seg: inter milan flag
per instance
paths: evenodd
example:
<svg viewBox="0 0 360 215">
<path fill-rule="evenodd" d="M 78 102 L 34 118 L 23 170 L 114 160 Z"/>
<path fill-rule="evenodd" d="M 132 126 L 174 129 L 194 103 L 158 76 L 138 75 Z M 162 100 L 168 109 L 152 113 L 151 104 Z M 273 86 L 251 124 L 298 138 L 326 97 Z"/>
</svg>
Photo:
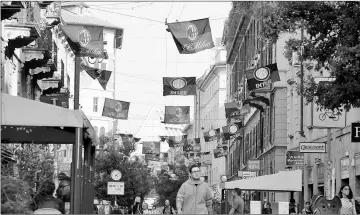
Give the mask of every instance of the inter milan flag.
<svg viewBox="0 0 360 215">
<path fill-rule="evenodd" d="M 172 35 L 180 54 L 191 54 L 199 52 L 204 50 L 213 48 L 214 44 L 212 38 L 211 29 L 210 25 L 209 18 L 194 20 L 190 21 L 171 23 L 167 23 L 168 27 L 167 31 L 171 32 Z"/>
<path fill-rule="evenodd" d="M 104 27 L 96 26 L 91 26 L 73 25 L 67 24 L 66 26 L 60 25 L 61 28 L 67 37 L 67 40 L 72 49 L 81 56 L 85 56 L 97 58 L 108 58 L 104 51 L 103 31 Z"/>
<path fill-rule="evenodd" d="M 143 142 L 143 146 L 142 153 L 145 154 L 160 154 L 160 142 Z"/>
<path fill-rule="evenodd" d="M 215 158 L 219 158 L 227 155 L 227 151 L 228 147 L 226 146 L 223 146 L 219 147 L 213 150 L 214 156 Z"/>
<path fill-rule="evenodd" d="M 167 141 L 169 145 L 169 147 L 178 147 L 185 144 L 187 141 L 187 135 L 183 135 L 181 136 L 168 136 Z"/>
<path fill-rule="evenodd" d="M 231 136 L 233 136 L 237 134 L 240 130 L 240 129 L 242 126 L 242 122 L 236 122 L 233 124 L 222 127 L 223 132 L 224 140 L 229 140 Z"/>
<path fill-rule="evenodd" d="M 196 95 L 196 77 L 163 77 L 163 96 L 176 95 L 184 96 L 191 95 Z"/>
<path fill-rule="evenodd" d="M 216 128 L 218 129 L 211 130 L 207 132 L 205 132 L 203 133 L 205 141 L 205 142 L 209 142 L 214 140 L 218 140 L 222 137 L 221 136 L 220 128 Z"/>
<path fill-rule="evenodd" d="M 80 66 L 81 69 L 86 71 L 90 77 L 94 79 L 94 80 L 97 79 L 99 83 L 102 87 L 105 91 L 106 89 L 106 87 L 112 73 L 111 71 L 107 70 L 102 70 L 97 68 L 93 68 L 88 66 L 83 63 Z"/>
<path fill-rule="evenodd" d="M 277 63 L 273 63 L 275 64 L 270 64 L 264 67 L 262 67 L 255 69 L 247 71 L 246 73 L 248 88 L 250 91 L 267 87 L 270 83 L 274 83 L 275 82 L 280 81 L 280 79 L 279 72 L 277 67 Z"/>
<path fill-rule="evenodd" d="M 104 116 L 116 119 L 122 119 L 126 120 L 128 119 L 128 115 L 130 103 L 128 102 L 117 100 L 106 98 L 105 99 L 104 106 L 102 114 L 102 116 Z"/>
<path fill-rule="evenodd" d="M 167 124 L 189 124 L 190 122 L 190 107 L 188 106 L 165 106 L 165 110 L 164 123 Z"/>
</svg>

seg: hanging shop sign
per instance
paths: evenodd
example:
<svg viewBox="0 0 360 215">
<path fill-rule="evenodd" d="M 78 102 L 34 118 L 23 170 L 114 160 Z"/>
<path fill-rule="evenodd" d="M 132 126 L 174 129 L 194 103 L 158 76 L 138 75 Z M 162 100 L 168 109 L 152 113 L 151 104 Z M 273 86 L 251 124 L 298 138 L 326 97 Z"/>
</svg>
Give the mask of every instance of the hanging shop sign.
<svg viewBox="0 0 360 215">
<path fill-rule="evenodd" d="M 341 179 L 345 179 L 349 178 L 349 167 L 350 161 L 349 157 L 343 157 L 341 160 Z"/>
<path fill-rule="evenodd" d="M 108 182 L 107 187 L 107 195 L 124 195 L 124 182 Z"/>
<path fill-rule="evenodd" d="M 286 166 L 303 166 L 304 164 L 304 154 L 299 152 L 300 151 L 287 151 L 286 154 Z"/>
<path fill-rule="evenodd" d="M 247 167 L 249 171 L 260 171 L 260 160 L 253 159 L 249 159 L 251 160 L 248 160 L 248 164 Z"/>
<path fill-rule="evenodd" d="M 351 130 L 351 142 L 356 142 L 360 143 L 360 123 L 352 123 Z"/>
<path fill-rule="evenodd" d="M 326 143 L 324 142 L 300 142 L 300 150 L 299 148 L 300 153 L 326 153 Z"/>
</svg>

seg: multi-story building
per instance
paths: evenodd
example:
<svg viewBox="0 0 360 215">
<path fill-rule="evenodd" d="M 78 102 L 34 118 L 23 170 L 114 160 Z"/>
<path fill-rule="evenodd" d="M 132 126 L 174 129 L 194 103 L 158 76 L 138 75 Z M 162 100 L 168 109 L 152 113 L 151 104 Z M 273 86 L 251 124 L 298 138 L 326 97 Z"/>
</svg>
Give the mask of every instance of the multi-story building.
<svg viewBox="0 0 360 215">
<path fill-rule="evenodd" d="M 206 71 L 205 73 L 197 82 L 198 87 L 194 103 L 195 110 L 194 117 L 194 130 L 195 138 L 200 138 L 201 148 L 201 152 L 210 152 L 210 154 L 202 156 L 202 161 L 201 170 L 204 176 L 207 176 L 208 182 L 212 185 L 220 183 L 220 175 L 225 175 L 225 157 L 215 158 L 214 159 L 213 150 L 217 148 L 218 144 L 216 140 L 209 142 L 205 142 L 203 135 L 204 132 L 219 128 L 221 129 L 226 123 L 224 103 L 226 99 L 226 64 L 225 62 L 226 52 L 223 47 L 217 46 L 215 53 L 215 64 L 211 66 L 210 70 Z"/>
<path fill-rule="evenodd" d="M 286 122 L 286 84 L 285 75 L 289 68 L 289 64 L 283 55 L 285 43 L 285 36 L 280 37 L 276 43 L 272 44 L 262 44 L 260 40 L 261 19 L 251 16 L 247 17 L 243 15 L 236 29 L 236 34 L 224 43 L 230 43 L 230 50 L 227 54 L 227 65 L 228 70 L 227 85 L 230 89 L 227 90 L 227 102 L 240 102 L 253 98 L 254 94 L 250 95 L 246 81 L 246 71 L 250 69 L 253 59 L 260 53 L 260 58 L 256 63 L 255 68 L 262 67 L 276 62 L 281 81 L 271 84 L 264 89 L 255 91 L 255 96 L 263 96 L 269 100 L 269 105 L 262 110 L 251 107 L 250 112 L 238 119 L 243 121 L 242 137 L 238 138 L 234 141 L 230 142 L 229 149 L 229 155 L 227 158 L 227 170 L 228 180 L 239 180 L 238 171 L 249 171 L 247 164 L 249 159 L 253 159 L 260 160 L 260 171 L 256 171 L 258 176 L 272 174 L 285 170 L 285 157 L 287 141 Z M 266 199 L 270 202 L 289 201 L 289 196 L 283 193 L 269 192 L 251 192 L 246 194 L 246 200 L 262 200 Z M 228 124 L 234 123 L 236 119 L 227 119 Z"/>
</svg>

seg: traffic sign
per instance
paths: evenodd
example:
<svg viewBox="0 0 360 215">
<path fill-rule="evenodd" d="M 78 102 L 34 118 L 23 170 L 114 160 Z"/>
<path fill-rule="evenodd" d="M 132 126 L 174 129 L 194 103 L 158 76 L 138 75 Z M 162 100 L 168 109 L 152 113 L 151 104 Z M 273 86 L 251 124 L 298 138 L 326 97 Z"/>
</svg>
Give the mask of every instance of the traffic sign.
<svg viewBox="0 0 360 215">
<path fill-rule="evenodd" d="M 300 148 L 299 152 L 302 153 L 326 153 L 326 143 L 324 142 L 300 142 Z"/>
<path fill-rule="evenodd" d="M 124 195 L 124 182 L 108 182 L 107 189 L 107 194 L 110 195 Z"/>
</svg>

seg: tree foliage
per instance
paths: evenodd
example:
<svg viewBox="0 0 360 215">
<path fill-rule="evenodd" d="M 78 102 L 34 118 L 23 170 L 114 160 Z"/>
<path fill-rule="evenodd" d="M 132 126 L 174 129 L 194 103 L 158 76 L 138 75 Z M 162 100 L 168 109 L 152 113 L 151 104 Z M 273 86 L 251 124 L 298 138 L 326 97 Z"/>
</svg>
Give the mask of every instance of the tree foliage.
<svg viewBox="0 0 360 215">
<path fill-rule="evenodd" d="M 136 196 L 144 197 L 149 192 L 153 186 L 153 178 L 150 173 L 150 170 L 144 162 L 137 157 L 130 159 L 131 152 L 135 149 L 134 142 L 131 138 L 123 139 L 122 144 L 121 144 L 113 138 L 106 137 L 104 154 L 99 154 L 96 158 L 96 167 L 95 192 L 95 196 L 99 199 L 101 199 L 113 201 L 115 197 L 107 195 L 107 182 L 112 180 L 110 176 L 112 170 L 117 169 L 121 171 L 122 177 L 120 181 L 124 182 L 125 187 L 124 196 L 117 196 L 117 202 L 119 206 L 127 206 L 132 204 Z"/>
<path fill-rule="evenodd" d="M 176 205 L 176 196 L 178 191 L 183 183 L 187 180 L 188 180 L 189 173 L 187 167 L 184 165 L 179 165 L 175 166 L 169 166 L 170 169 L 173 169 L 173 175 L 174 173 L 177 177 L 178 175 L 178 180 L 174 180 L 169 176 L 167 171 L 162 171 L 162 172 L 158 177 L 158 178 L 155 182 L 155 189 L 159 196 L 158 203 L 161 206 L 163 206 L 166 199 L 168 199 L 173 207 L 177 206 Z"/>
</svg>

